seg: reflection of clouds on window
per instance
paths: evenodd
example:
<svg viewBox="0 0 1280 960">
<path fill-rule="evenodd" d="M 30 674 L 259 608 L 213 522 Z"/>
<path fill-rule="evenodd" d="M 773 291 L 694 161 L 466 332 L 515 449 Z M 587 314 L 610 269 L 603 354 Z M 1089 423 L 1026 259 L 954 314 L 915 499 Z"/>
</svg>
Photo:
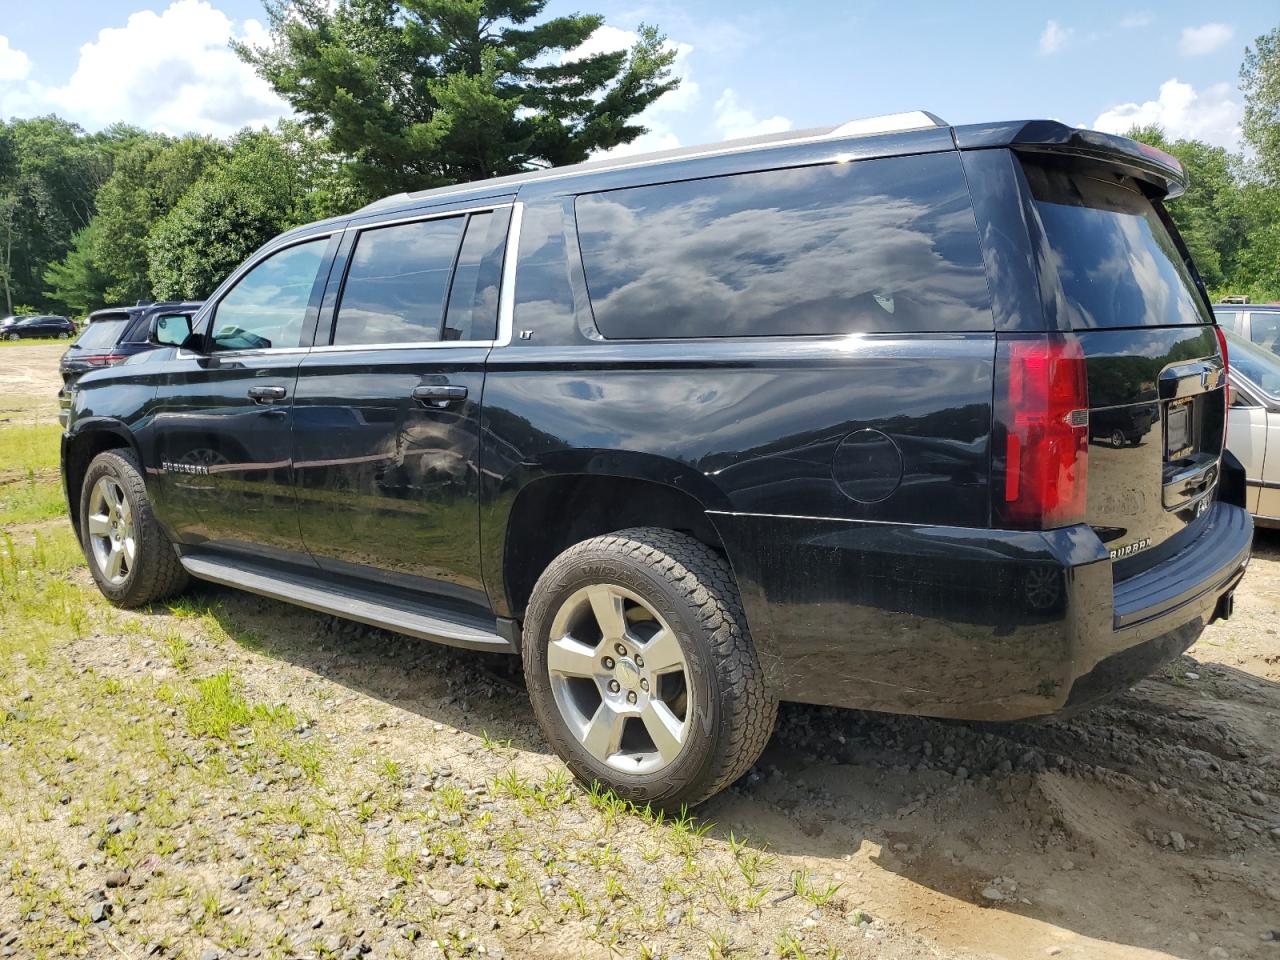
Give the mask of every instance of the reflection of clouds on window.
<svg viewBox="0 0 1280 960">
<path fill-rule="evenodd" d="M 1042 260 L 1042 275 L 1059 280 L 1048 293 L 1059 313 L 1074 328 L 1202 324 L 1205 320 L 1193 282 L 1172 239 L 1149 200 L 1134 188 L 1079 172 L 1027 164 L 1026 169 L 1048 244 L 1048 254 Z"/>
<path fill-rule="evenodd" d="M 221 301 L 217 307 L 213 325 L 215 345 L 223 349 L 257 349 L 298 346 L 303 324 L 318 270 L 328 241 L 325 237 L 287 248 L 269 257 L 250 270 Z"/>
<path fill-rule="evenodd" d="M 434 341 L 440 339 L 444 302 L 455 255 L 460 243 L 465 217 L 454 217 L 365 230 L 358 238 L 342 294 L 333 343 L 351 345 Z"/>
<path fill-rule="evenodd" d="M 944 154 L 740 175 L 582 196 L 577 201 L 578 223 L 589 289 L 600 332 L 615 338 L 806 334 L 836 334 L 849 332 L 986 330 L 992 326 L 975 226 L 957 157 Z"/>
</svg>

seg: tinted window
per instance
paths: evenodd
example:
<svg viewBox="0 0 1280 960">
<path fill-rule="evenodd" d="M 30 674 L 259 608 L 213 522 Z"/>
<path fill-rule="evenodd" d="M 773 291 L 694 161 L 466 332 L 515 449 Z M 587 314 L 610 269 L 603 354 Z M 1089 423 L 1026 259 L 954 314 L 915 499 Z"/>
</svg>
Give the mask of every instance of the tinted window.
<svg viewBox="0 0 1280 960">
<path fill-rule="evenodd" d="M 490 340 L 495 337 L 502 266 L 510 209 L 490 213 L 473 214 L 469 219 L 451 286 L 443 339 L 453 341 Z"/>
<path fill-rule="evenodd" d="M 319 268 L 329 239 L 322 238 L 287 248 L 270 256 L 251 269 L 219 303 L 213 320 L 212 335 L 214 349 L 260 349 L 298 346 Z"/>
<path fill-rule="evenodd" d="M 1130 181 L 1119 182 L 1113 175 L 1035 164 L 1024 166 L 1052 257 L 1046 259 L 1057 275 L 1056 306 L 1072 328 L 1159 326 L 1207 323 L 1209 318 L 1175 243 L 1149 199 Z"/>
<path fill-rule="evenodd" d="M 757 173 L 615 191 L 579 197 L 576 208 L 587 283 L 600 332 L 611 338 L 631 338 L 841 334 L 855 332 L 988 330 L 993 327 L 974 219 L 957 155 L 939 154 Z"/>
<path fill-rule="evenodd" d="M 556 203 L 528 203 L 524 209 L 520 235 L 515 292 L 515 322 L 519 328 L 534 331 L 540 344 L 563 337 L 566 331 L 575 329 L 575 310 L 564 233 L 564 212 Z"/>
<path fill-rule="evenodd" d="M 128 322 L 127 318 L 96 320 L 88 324 L 73 345 L 82 349 L 98 349 L 111 347 L 118 343 Z"/>
<path fill-rule="evenodd" d="M 444 307 L 451 273 L 462 236 L 466 217 L 456 217 L 367 229 L 358 236 L 339 305 L 333 344 L 392 344 L 440 340 Z"/>
<path fill-rule="evenodd" d="M 1280 314 L 1254 311 L 1250 315 L 1250 338 L 1254 343 L 1262 346 L 1276 354 L 1280 354 Z"/>
</svg>

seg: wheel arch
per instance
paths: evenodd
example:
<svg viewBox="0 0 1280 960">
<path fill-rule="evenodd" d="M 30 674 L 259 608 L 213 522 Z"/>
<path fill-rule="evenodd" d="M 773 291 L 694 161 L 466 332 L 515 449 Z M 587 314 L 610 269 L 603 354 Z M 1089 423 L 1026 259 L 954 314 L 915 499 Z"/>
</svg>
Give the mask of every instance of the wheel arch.
<svg viewBox="0 0 1280 960">
<path fill-rule="evenodd" d="M 725 544 L 706 511 L 716 508 L 689 490 L 689 482 L 671 483 L 690 468 L 674 463 L 675 472 L 659 473 L 578 471 L 549 473 L 534 477 L 498 502 L 506 508 L 494 524 L 502 534 L 487 552 L 493 560 L 485 565 L 490 595 L 499 613 L 521 621 L 535 582 L 552 560 L 571 545 L 592 537 L 630 527 L 660 527 L 682 532 L 726 556 Z M 698 473 L 697 480 L 706 485 L 706 478 Z M 719 490 L 711 494 L 720 500 Z"/>
<path fill-rule="evenodd" d="M 100 453 L 114 449 L 128 449 L 141 461 L 140 451 L 130 431 L 121 422 L 103 418 L 77 424 L 75 432 L 64 436 L 62 447 L 62 471 L 64 490 L 70 518 L 79 539 L 81 529 L 80 506 L 83 479 L 90 463 Z"/>
</svg>

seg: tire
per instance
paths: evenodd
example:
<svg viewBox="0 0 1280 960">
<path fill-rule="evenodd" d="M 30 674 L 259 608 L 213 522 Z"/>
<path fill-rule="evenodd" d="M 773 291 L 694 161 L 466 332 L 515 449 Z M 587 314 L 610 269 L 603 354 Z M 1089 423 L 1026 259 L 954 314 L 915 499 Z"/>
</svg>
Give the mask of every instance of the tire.
<svg viewBox="0 0 1280 960">
<path fill-rule="evenodd" d="M 161 529 L 153 514 L 136 456 L 126 448 L 104 452 L 95 457 L 86 471 L 80 495 L 81 543 L 93 577 L 103 595 L 115 605 L 126 608 L 135 608 L 173 595 L 186 588 L 188 577 L 171 542 Z M 127 541 L 133 540 L 133 556 L 128 556 Z M 118 566 L 112 563 L 113 555 L 121 558 Z"/>
<path fill-rule="evenodd" d="M 755 762 L 773 732 L 778 702 L 769 690 L 748 631 L 733 573 L 723 558 L 701 542 L 664 528 L 633 528 L 586 540 L 564 551 L 544 571 L 533 589 L 523 630 L 524 671 L 535 717 L 553 749 L 583 784 L 597 782 L 629 800 L 670 808 L 701 802 L 733 783 Z M 627 711 L 620 735 L 596 737 L 597 728 L 618 729 L 601 721 Z M 620 642 L 617 629 L 605 630 L 595 610 L 616 611 L 604 618 L 624 625 Z M 678 656 L 681 665 L 673 670 L 665 666 Z M 649 665 L 642 661 L 645 650 L 653 652 Z"/>
<path fill-rule="evenodd" d="M 58 339 L 64 340 L 69 338 L 70 334 L 65 331 L 58 333 Z"/>
<path fill-rule="evenodd" d="M 16 333 L 10 333 L 4 338 L 10 341 L 16 341 L 20 339 L 20 335 Z"/>
<path fill-rule="evenodd" d="M 1117 429 L 1112 432 L 1110 440 L 1112 447 L 1118 449 L 1124 447 L 1126 444 L 1126 439 L 1124 434 L 1121 430 Z"/>
</svg>

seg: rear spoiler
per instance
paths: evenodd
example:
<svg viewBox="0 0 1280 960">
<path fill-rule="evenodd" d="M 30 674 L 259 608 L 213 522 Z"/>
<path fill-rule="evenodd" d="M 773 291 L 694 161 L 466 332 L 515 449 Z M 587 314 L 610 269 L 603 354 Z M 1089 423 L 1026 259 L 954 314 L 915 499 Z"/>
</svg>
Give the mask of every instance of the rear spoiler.
<svg viewBox="0 0 1280 960">
<path fill-rule="evenodd" d="M 1034 152 L 1076 156 L 1123 167 L 1128 172 L 1158 187 L 1165 198 L 1177 197 L 1185 191 L 1186 173 L 1179 160 L 1162 150 L 1128 138 L 1069 126 L 1052 120 L 1031 120 L 964 125 L 951 128 L 957 148 L 963 150 L 1010 148 L 1020 152 Z"/>
</svg>

